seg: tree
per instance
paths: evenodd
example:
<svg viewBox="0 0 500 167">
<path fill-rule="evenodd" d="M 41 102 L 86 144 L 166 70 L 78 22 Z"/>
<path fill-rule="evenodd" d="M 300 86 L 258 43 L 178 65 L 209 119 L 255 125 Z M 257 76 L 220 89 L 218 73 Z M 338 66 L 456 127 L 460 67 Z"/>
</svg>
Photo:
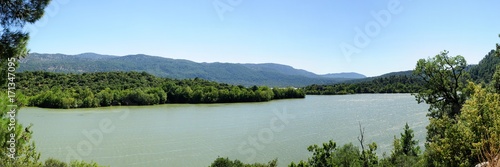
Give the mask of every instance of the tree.
<svg viewBox="0 0 500 167">
<path fill-rule="evenodd" d="M 341 166 L 348 167 L 357 166 L 361 166 L 362 162 L 360 158 L 361 154 L 360 156 L 359 148 L 355 146 L 351 143 L 349 143 L 337 149 L 333 155 L 332 166 Z"/>
<path fill-rule="evenodd" d="M 462 107 L 469 94 L 466 87 L 469 76 L 465 69 L 467 65 L 465 59 L 461 56 L 452 57 L 448 56 L 448 51 L 444 51 L 432 58 L 424 59 L 419 60 L 415 69 L 414 74 L 420 77 L 425 82 L 421 91 L 415 95 L 416 99 L 419 103 L 424 102 L 430 105 L 428 115 L 430 122 L 427 127 L 426 148 L 425 156 L 428 166 L 432 166 L 446 164 L 451 166 L 468 165 L 462 162 L 463 156 L 455 156 L 455 153 L 462 153 L 468 150 L 457 143 L 462 143 L 460 136 L 460 129 L 455 128 L 456 118 L 460 115 Z"/>
<path fill-rule="evenodd" d="M 500 46 L 497 42 L 496 47 L 496 53 L 495 51 L 496 55 L 500 57 Z M 500 35 L 499 33 L 499 37 L 500 39 Z"/>
<path fill-rule="evenodd" d="M 415 138 L 414 137 L 413 130 L 409 128 L 408 122 L 407 124 L 406 122 L 404 129 L 404 131 L 405 132 L 401 133 L 401 137 L 400 141 L 402 148 L 401 153 L 408 156 L 416 156 L 419 154 L 420 150 L 419 146 L 418 145 L 418 141 L 413 139 Z"/>
<path fill-rule="evenodd" d="M 453 118 L 460 113 L 460 110 L 467 97 L 467 95 L 464 90 L 467 80 L 469 76 L 465 69 L 467 65 L 464 57 L 460 56 L 452 57 L 448 56 L 448 52 L 446 50 L 432 58 L 424 59 L 420 59 L 417 63 L 414 74 L 424 80 L 425 84 L 423 85 L 424 89 L 416 94 L 417 101 L 420 103 L 425 102 L 430 105 L 428 116 L 432 118 L 440 118 L 446 115 Z"/>
<path fill-rule="evenodd" d="M 112 105 L 112 104 L 114 100 L 113 93 L 111 89 L 109 88 L 105 88 L 105 89 L 101 91 L 95 95 L 98 100 L 99 102 L 100 100 L 100 106 L 108 106 Z"/>
<path fill-rule="evenodd" d="M 493 89 L 496 93 L 500 93 L 500 64 L 498 65 L 497 65 L 495 73 L 494 73 L 491 85 L 493 88 Z"/>
<path fill-rule="evenodd" d="M 9 1 L 0 1 L 0 68 L 0 84 L 4 85 L 7 81 L 5 76 L 7 76 L 7 65 L 10 60 L 17 65 L 17 59 L 24 57 L 28 54 L 28 49 L 26 48 L 29 37 L 29 33 L 21 31 L 27 23 L 34 23 L 44 15 L 44 9 L 48 4 L 50 0 L 11 0 Z M 40 156 L 35 150 L 35 146 L 33 142 L 31 142 L 31 132 L 29 126 L 25 128 L 18 124 L 15 127 L 14 133 L 10 133 L 5 125 L 9 124 L 9 118 L 5 116 L 9 109 L 2 106 L 7 106 L 6 102 L 8 101 L 3 91 L 0 95 L 1 102 L 0 113 L 1 120 L 0 121 L 1 128 L 0 132 L 2 148 L 8 148 L 7 138 L 12 134 L 15 134 L 17 155 L 17 159 L 12 159 L 7 156 L 8 154 L 6 149 L 1 149 L 0 154 L 0 166 L 39 166 L 38 160 Z"/>
<path fill-rule="evenodd" d="M 0 149 L 0 166 L 36 166 L 41 164 L 38 161 L 41 155 L 35 151 L 36 145 L 31 141 L 32 131 L 30 130 L 31 126 L 25 127 L 19 124 L 15 124 L 14 126 L 10 126 L 10 113 L 11 108 L 7 107 L 8 103 L 8 99 L 7 94 L 2 91 L 0 95 L 0 145 L 2 149 Z M 10 156 L 10 150 L 7 148 L 11 148 L 10 139 L 15 140 L 15 147 L 16 154 L 16 158 L 12 159 Z M 12 133 L 16 137 L 11 138 Z M 9 128 L 14 127 L 11 129 Z"/>
<path fill-rule="evenodd" d="M 364 127 L 363 129 L 360 122 L 359 124 L 360 136 L 358 136 L 358 141 L 360 142 L 361 148 L 361 154 L 360 158 L 363 164 L 363 167 L 367 167 L 376 165 L 377 163 L 378 165 L 378 158 L 376 154 L 377 144 L 374 142 L 368 145 L 369 146 L 368 149 L 365 149 L 364 144 Z"/>
<path fill-rule="evenodd" d="M 496 67 L 496 70 L 493 76 L 492 87 L 493 85 L 494 90 L 498 93 L 500 93 L 500 65 L 499 63 Z M 500 57 L 500 46 L 497 42 L 496 47 L 496 52 L 495 52 L 497 57 Z M 500 38 L 500 33 L 499 36 Z"/>
<path fill-rule="evenodd" d="M 470 82 L 469 86 L 473 93 L 469 100 L 466 101 L 462 110 L 462 113 L 458 119 L 457 128 L 461 130 L 462 138 L 464 138 L 464 143 L 461 145 L 469 145 L 469 153 L 466 157 L 470 164 L 474 165 L 480 162 L 488 159 L 488 156 L 495 158 L 500 158 L 500 94 L 496 93 L 490 92 L 478 85 Z"/>
<path fill-rule="evenodd" d="M 400 134 L 400 138 L 396 138 L 396 136 L 394 136 L 394 140 L 393 145 L 394 147 L 391 153 L 389 160 L 392 165 L 401 166 L 414 166 L 416 162 L 417 163 L 419 159 L 420 149 L 418 145 L 418 141 L 414 139 L 414 135 L 413 130 L 409 127 L 407 123 L 406 122 L 403 133 Z"/>
<path fill-rule="evenodd" d="M 43 16 L 45 7 L 49 4 L 50 0 L 11 0 L 9 1 L 0 1 L 0 24 L 1 28 L 0 35 L 0 67 L 1 65 L 0 72 L 1 76 L 6 76 L 7 72 L 7 68 L 8 58 L 20 59 L 28 54 L 28 49 L 26 48 L 29 37 L 28 32 L 23 32 L 22 30 L 24 26 L 28 23 L 34 23 L 38 20 Z M 6 82 L 5 77 L 0 77 L 0 83 L 4 84 Z"/>
<path fill-rule="evenodd" d="M 229 160 L 229 158 L 225 158 L 219 157 L 208 167 L 276 167 L 277 165 L 277 159 L 270 161 L 266 164 L 259 163 L 249 164 L 245 164 L 238 160 Z"/>
<path fill-rule="evenodd" d="M 330 162 L 330 160 L 336 148 L 336 143 L 331 140 L 329 142 L 325 143 L 323 143 L 322 147 L 321 147 L 317 145 L 316 144 L 308 147 L 308 151 L 313 153 L 313 157 L 309 159 L 309 165 L 314 166 L 329 166 Z"/>
</svg>

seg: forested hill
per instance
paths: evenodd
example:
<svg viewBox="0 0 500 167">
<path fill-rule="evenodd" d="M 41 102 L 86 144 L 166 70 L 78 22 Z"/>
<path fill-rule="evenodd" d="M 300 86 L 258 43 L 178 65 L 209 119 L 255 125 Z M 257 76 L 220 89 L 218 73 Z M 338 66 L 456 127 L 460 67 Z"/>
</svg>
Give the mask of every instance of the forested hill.
<svg viewBox="0 0 500 167">
<path fill-rule="evenodd" d="M 423 84 L 423 80 L 414 76 L 410 75 L 391 75 L 389 76 L 384 76 L 371 78 L 368 80 L 363 80 L 356 82 L 346 83 L 342 83 L 331 85 L 312 85 L 305 87 L 306 94 L 323 95 L 329 95 L 348 94 L 371 93 L 413 93 L 418 92 Z"/>
<path fill-rule="evenodd" d="M 231 84 L 248 86 L 259 85 L 264 85 L 274 87 L 284 87 L 289 86 L 300 87 L 312 84 L 330 84 L 351 79 L 352 73 L 338 74 L 336 78 L 318 75 L 310 72 L 279 64 L 243 64 L 221 63 L 197 63 L 192 61 L 166 58 L 139 54 L 140 55 L 117 56 L 94 54 L 96 53 L 87 53 L 76 55 L 52 54 L 43 54 L 33 53 L 21 60 L 19 71 L 40 71 L 70 73 L 98 72 L 121 71 L 143 71 L 156 76 L 170 78 L 179 79 L 200 78 L 212 81 Z M 364 76 L 359 74 L 357 77 Z"/>
<path fill-rule="evenodd" d="M 37 72 L 24 72 L 16 74 L 16 87 L 18 87 L 17 97 L 20 104 L 24 104 L 32 106 L 54 108 L 79 108 L 124 105 L 148 105 L 170 103 L 221 103 L 244 102 L 256 102 L 269 101 L 274 99 L 297 98 L 304 98 L 305 95 L 302 89 L 290 88 L 270 88 L 266 86 L 258 86 L 246 87 L 213 82 L 197 78 L 180 80 L 163 78 L 156 77 L 145 72 L 103 72 L 76 74 L 69 74 L 35 71 Z"/>
<path fill-rule="evenodd" d="M 421 79 L 413 75 L 413 70 L 408 70 L 406 71 L 394 72 L 385 74 L 380 76 L 345 81 L 340 83 L 323 85 L 317 84 L 306 86 L 305 89 L 307 94 L 326 95 L 344 94 L 365 93 L 414 93 L 418 91 L 424 83 Z M 500 65 L 500 57 L 495 56 L 495 51 L 491 49 L 477 65 L 468 65 L 466 69 L 469 74 L 470 74 L 471 80 L 477 83 L 490 83 L 497 66 Z"/>
<path fill-rule="evenodd" d="M 492 50 L 487 54 L 486 54 L 484 58 L 477 65 L 473 65 L 469 68 L 469 72 L 471 76 L 472 79 L 476 82 L 480 82 L 489 83 L 491 80 L 495 71 L 496 67 L 496 66 L 500 64 L 500 57 L 495 56 L 495 52 L 496 51 Z"/>
</svg>

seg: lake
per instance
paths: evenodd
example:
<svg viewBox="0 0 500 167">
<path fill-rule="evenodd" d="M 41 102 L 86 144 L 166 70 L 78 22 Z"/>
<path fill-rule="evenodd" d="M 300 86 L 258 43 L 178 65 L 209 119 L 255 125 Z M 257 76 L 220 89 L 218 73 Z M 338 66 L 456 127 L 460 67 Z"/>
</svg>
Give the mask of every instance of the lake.
<svg viewBox="0 0 500 167">
<path fill-rule="evenodd" d="M 378 156 L 382 158 L 382 152 L 390 152 L 394 135 L 399 136 L 406 122 L 411 126 L 421 146 L 425 140 L 425 127 L 428 123 L 426 116 L 428 104 L 417 104 L 414 97 L 409 94 L 363 94 L 359 95 L 320 96 L 309 95 L 304 99 L 275 100 L 270 102 L 254 103 L 208 104 L 172 104 L 149 106 L 130 106 L 66 110 L 25 107 L 19 111 L 18 120 L 25 125 L 32 123 L 37 150 L 42 154 L 42 160 L 51 157 L 65 161 L 75 159 L 92 160 L 102 165 L 119 166 L 209 166 L 218 156 L 241 160 L 245 162 L 267 162 L 277 157 L 279 166 L 286 166 L 292 161 L 304 160 L 312 154 L 307 151 L 307 146 L 334 140 L 337 146 L 352 142 L 358 147 L 359 123 L 364 127 L 366 144 L 373 142 L 378 144 Z"/>
</svg>

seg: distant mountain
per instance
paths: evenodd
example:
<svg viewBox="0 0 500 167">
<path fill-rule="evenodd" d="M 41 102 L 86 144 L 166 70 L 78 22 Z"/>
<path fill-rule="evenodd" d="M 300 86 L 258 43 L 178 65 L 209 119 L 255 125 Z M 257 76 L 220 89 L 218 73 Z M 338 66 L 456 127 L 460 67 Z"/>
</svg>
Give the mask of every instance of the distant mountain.
<svg viewBox="0 0 500 167">
<path fill-rule="evenodd" d="M 413 76 L 413 70 L 408 70 L 406 71 L 392 72 L 384 74 L 379 76 L 371 77 L 367 77 L 358 79 L 354 79 L 345 81 L 342 82 L 345 83 L 359 83 L 364 82 L 373 81 L 377 79 L 383 78 L 387 78 L 395 76 L 396 77 L 406 76 L 409 77 L 416 78 L 416 76 Z"/>
<path fill-rule="evenodd" d="M 405 70 L 407 71 L 403 71 L 393 72 L 387 73 L 379 76 L 377 77 L 382 77 L 397 76 L 412 76 L 413 74 L 413 70 Z"/>
<path fill-rule="evenodd" d="M 112 58 L 115 56 L 106 55 L 102 55 L 94 53 L 81 53 L 83 54 L 74 55 L 77 57 L 82 58 L 86 59 L 85 58 L 89 59 L 98 60 Z"/>
<path fill-rule="evenodd" d="M 241 64 L 244 66 L 251 69 L 258 71 L 272 71 L 287 75 L 303 76 L 313 78 L 318 77 L 318 75 L 314 73 L 305 70 L 297 69 L 296 69 L 290 66 L 279 64 L 270 63 L 267 63 L 263 64 Z"/>
<path fill-rule="evenodd" d="M 75 55 L 53 54 L 45 54 L 33 53 L 20 61 L 21 65 L 18 71 L 42 71 L 72 73 L 97 72 L 118 71 L 143 71 L 160 77 L 177 78 L 175 79 L 200 78 L 224 83 L 249 86 L 256 85 L 279 86 L 277 87 L 291 86 L 300 87 L 312 84 L 331 84 L 350 79 L 345 77 L 340 78 L 324 77 L 305 70 L 298 69 L 285 65 L 268 63 L 266 64 L 244 64 L 222 63 L 197 63 L 192 61 L 152 56 L 142 54 L 122 56 L 101 55 L 94 53 L 86 53 Z"/>
<path fill-rule="evenodd" d="M 362 74 L 352 72 L 349 72 L 345 73 L 333 73 L 321 75 L 322 76 L 326 78 L 342 78 L 353 79 L 357 79 L 366 78 L 366 76 Z"/>
</svg>

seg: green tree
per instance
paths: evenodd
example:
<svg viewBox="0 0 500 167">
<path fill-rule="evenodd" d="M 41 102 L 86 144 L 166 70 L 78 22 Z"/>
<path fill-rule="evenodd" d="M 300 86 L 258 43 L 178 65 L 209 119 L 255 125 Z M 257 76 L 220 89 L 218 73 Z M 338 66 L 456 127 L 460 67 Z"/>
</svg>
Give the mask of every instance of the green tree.
<svg viewBox="0 0 500 167">
<path fill-rule="evenodd" d="M 494 73 L 491 85 L 493 88 L 493 89 L 496 93 L 500 93 L 500 65 L 497 65 L 495 73 Z"/>
<path fill-rule="evenodd" d="M 0 84 L 4 85 L 7 81 L 7 69 L 9 60 L 16 60 L 14 62 L 28 54 L 28 49 L 26 48 L 29 37 L 29 33 L 21 31 L 27 23 L 34 23 L 42 17 L 44 13 L 44 9 L 51 0 L 12 0 L 10 1 L 0 1 L 0 25 L 1 29 L 0 34 L 0 77 Z M 1 119 L 0 122 L 0 136 L 3 136 L 0 140 L 2 147 L 0 154 L 0 166 L 32 166 L 41 165 L 38 161 L 40 155 L 36 152 L 34 143 L 30 141 L 31 139 L 31 132 L 28 127 L 24 128 L 18 124 L 15 125 L 15 130 L 11 131 L 8 131 L 8 124 L 10 123 L 8 115 L 9 109 L 2 106 L 7 106 L 8 99 L 2 90 L 0 94 L 1 101 L 0 114 Z M 7 142 L 9 138 L 10 134 L 14 134 L 16 141 L 17 159 L 12 159 L 8 157 L 7 149 L 9 145 Z"/>
<path fill-rule="evenodd" d="M 408 156 L 416 156 L 420 153 L 420 149 L 418 145 L 418 141 L 414 139 L 414 135 L 413 130 L 409 127 L 408 123 L 406 123 L 404 128 L 404 132 L 402 134 L 401 132 L 401 137 L 400 142 L 402 147 L 400 153 L 401 153 Z"/>
<path fill-rule="evenodd" d="M 0 68 L 0 76 L 7 76 L 7 68 L 8 58 L 20 59 L 28 54 L 27 43 L 29 39 L 29 32 L 23 32 L 22 30 L 25 25 L 29 23 L 34 23 L 38 20 L 43 16 L 45 7 L 49 4 L 50 0 L 11 0 L 9 1 L 0 1 L 0 24 L 1 28 L 0 35 L 0 66 L 3 68 Z M 0 77 L 0 83 L 3 85 L 6 81 L 6 77 Z"/>
<path fill-rule="evenodd" d="M 416 98 L 419 103 L 424 102 L 430 105 L 428 116 L 432 118 L 440 118 L 446 115 L 452 118 L 460 114 L 460 110 L 467 97 L 464 88 L 466 88 L 466 83 L 469 78 L 468 74 L 465 70 L 467 66 L 466 60 L 460 55 L 453 57 L 448 56 L 449 51 L 444 51 L 432 58 L 427 59 L 420 59 L 417 63 L 414 74 L 424 80 L 425 84 L 422 86 L 425 88 L 416 94 Z"/>
<path fill-rule="evenodd" d="M 448 51 L 444 51 L 432 58 L 424 59 L 419 60 L 415 69 L 414 74 L 420 77 L 425 82 L 421 91 L 415 95 L 418 102 L 424 102 L 430 105 L 428 115 L 430 122 L 427 127 L 426 150 L 425 155 L 428 166 L 432 166 L 446 164 L 452 166 L 463 165 L 462 160 L 463 156 L 456 156 L 454 155 L 468 150 L 461 147 L 464 145 L 455 145 L 461 142 L 459 129 L 453 128 L 456 123 L 456 119 L 460 114 L 461 109 L 468 96 L 468 92 L 466 88 L 469 76 L 465 69 L 467 65 L 465 59 L 461 56 L 452 57 L 448 56 Z"/>
<path fill-rule="evenodd" d="M 493 76 L 492 83 L 492 85 L 494 89 L 497 93 L 500 93 L 500 65 L 499 63 L 496 67 L 496 70 Z M 500 58 L 500 46 L 497 42 L 496 47 L 496 56 Z M 500 33 L 499 36 L 500 38 Z"/>
<path fill-rule="evenodd" d="M 389 160 L 391 165 L 398 166 L 406 166 L 404 167 L 414 166 L 419 160 L 420 149 L 418 145 L 418 141 L 414 139 L 414 134 L 412 128 L 411 130 L 409 126 L 406 122 L 403 133 L 400 134 L 400 138 L 396 138 L 396 136 L 394 136 L 394 140 L 393 145 L 394 147 L 388 160 Z"/>
<path fill-rule="evenodd" d="M 247 164 L 244 163 L 238 160 L 230 160 L 227 158 L 218 157 L 209 167 L 276 167 L 277 165 L 277 159 L 270 161 L 266 164 L 261 163 Z"/>
<path fill-rule="evenodd" d="M 376 154 L 377 147 L 378 147 L 376 143 L 374 142 L 372 142 L 372 143 L 368 145 L 368 149 L 364 150 L 362 150 L 361 154 L 361 161 L 363 162 L 363 166 L 365 167 L 374 166 L 378 165 L 378 157 Z"/>
<path fill-rule="evenodd" d="M 351 143 L 349 143 L 341 147 L 336 150 L 333 156 L 332 162 L 332 166 L 347 167 L 354 167 L 358 166 L 358 167 L 362 165 L 362 160 L 361 162 L 359 148 L 355 146 Z"/>
<path fill-rule="evenodd" d="M 500 57 L 500 46 L 497 42 L 496 47 L 496 53 L 495 51 L 496 55 Z M 500 39 L 500 35 L 499 33 L 499 37 Z"/>
<path fill-rule="evenodd" d="M 96 94 L 96 97 L 100 103 L 100 106 L 111 106 L 114 100 L 114 96 L 112 90 L 108 87 Z"/>
<path fill-rule="evenodd" d="M 467 161 L 472 165 L 474 165 L 482 161 L 488 160 L 490 158 L 494 159 L 500 157 L 500 94 L 488 91 L 481 86 L 470 82 L 469 86 L 473 93 L 471 97 L 465 103 L 460 116 L 456 125 L 460 132 L 463 143 L 458 143 L 468 147 L 468 152 L 463 152 Z"/>
<path fill-rule="evenodd" d="M 313 153 L 313 156 L 308 160 L 310 166 L 331 166 L 331 159 L 333 155 L 336 148 L 336 143 L 331 140 L 329 142 L 325 143 L 322 144 L 323 147 L 321 147 L 315 144 L 308 147 L 307 149 L 308 151 Z"/>
<path fill-rule="evenodd" d="M 82 90 L 82 89 L 79 90 L 78 95 L 80 96 L 77 98 L 81 100 L 81 104 L 78 106 L 85 108 L 98 107 L 100 102 L 95 98 L 94 94 L 90 88 L 86 87 Z"/>
<path fill-rule="evenodd" d="M 39 160 L 40 154 L 36 152 L 35 148 L 36 148 L 35 144 L 31 140 L 32 133 L 31 129 L 31 125 L 26 127 L 19 124 L 15 124 L 14 126 L 8 125 L 11 124 L 10 117 L 12 113 L 8 113 L 11 111 L 11 108 L 7 107 L 9 99 L 7 96 L 7 94 L 2 91 L 0 95 L 0 145 L 2 149 L 0 149 L 0 166 L 4 166 L 8 167 L 13 166 L 39 166 L 40 164 Z M 15 145 L 13 148 L 16 150 L 15 159 L 12 159 L 10 155 L 12 155 L 9 149 L 11 145 L 11 139 L 15 141 Z M 13 133 L 14 137 L 10 138 Z"/>
<path fill-rule="evenodd" d="M 374 166 L 378 164 L 378 158 L 376 154 L 377 144 L 374 142 L 368 145 L 368 149 L 365 149 L 364 141 L 364 128 L 362 128 L 361 123 L 359 124 L 360 136 L 358 136 L 358 141 L 360 142 L 361 150 L 361 154 L 360 158 L 362 162 L 362 166 L 365 167 Z"/>
<path fill-rule="evenodd" d="M 363 164 L 362 153 L 358 150 L 360 149 L 352 144 L 353 143 L 346 144 L 339 148 L 336 147 L 336 143 L 331 140 L 330 141 L 322 144 L 322 147 L 317 145 L 312 145 L 308 147 L 308 151 L 314 154 L 306 161 L 299 161 L 297 164 L 293 162 L 288 167 L 325 167 L 336 166 L 343 167 L 362 166 Z M 369 147 L 373 150 L 372 154 L 368 153 L 365 153 L 367 156 L 373 160 L 376 158 L 375 152 L 376 148 L 376 144 L 372 143 Z M 369 163 L 368 166 L 375 166 L 375 163 Z"/>
</svg>

